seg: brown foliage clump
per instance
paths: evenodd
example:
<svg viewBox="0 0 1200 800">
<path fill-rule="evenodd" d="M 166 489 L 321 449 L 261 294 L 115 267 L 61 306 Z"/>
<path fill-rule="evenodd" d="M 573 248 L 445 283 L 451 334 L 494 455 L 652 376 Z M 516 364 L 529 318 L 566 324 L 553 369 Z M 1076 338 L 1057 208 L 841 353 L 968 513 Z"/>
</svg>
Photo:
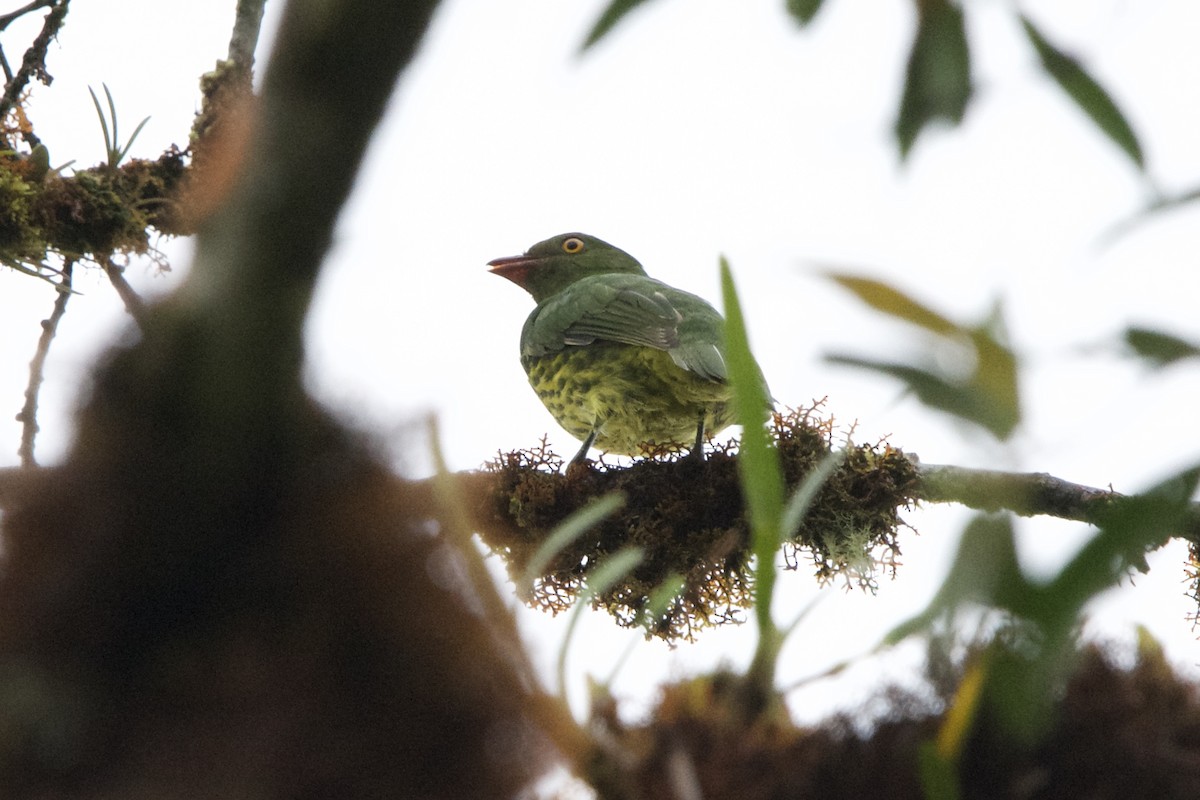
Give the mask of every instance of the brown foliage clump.
<svg viewBox="0 0 1200 800">
<path fill-rule="evenodd" d="M 626 467 L 577 465 L 563 473 L 561 460 L 544 447 L 504 454 L 485 469 L 491 480 L 477 523 L 485 543 L 505 558 L 514 576 L 520 576 L 557 525 L 601 496 L 616 492 L 625 500 L 621 509 L 555 554 L 534 585 L 532 604 L 556 613 L 566 608 L 581 594 L 592 571 L 618 550 L 636 545 L 644 556 L 632 573 L 592 601 L 625 625 L 646 624 L 651 633 L 668 639 L 691 638 L 698 629 L 735 620 L 752 604 L 749 525 L 744 515 L 735 444 L 715 448 L 702 462 L 673 453 L 655 453 Z M 786 545 L 790 564 L 803 549 L 814 564 L 820 581 L 844 574 L 871 588 L 878 563 L 892 564 L 898 551 L 899 510 L 911 506 L 917 470 L 902 452 L 886 445 L 846 445 L 842 463 L 824 485 L 802 523 Z M 833 422 L 819 418 L 815 408 L 774 415 L 772 429 L 789 491 L 795 488 L 834 448 Z M 683 587 L 658 621 L 645 620 L 646 600 L 672 576 L 682 576 Z"/>
<path fill-rule="evenodd" d="M 598 743 L 589 764 L 589 777 L 604 800 L 697 796 L 712 800 L 757 798 L 927 800 L 919 769 L 919 752 L 935 739 L 944 714 L 905 691 L 886 689 L 881 699 L 887 710 L 867 725 L 845 714 L 814 728 L 801 728 L 778 716 L 746 714 L 741 677 L 719 673 L 664 687 L 658 704 L 644 724 L 623 724 L 611 707 L 597 715 Z M 1176 674 L 1155 652 L 1144 653 L 1127 669 L 1096 645 L 1081 650 L 1078 663 L 1053 710 L 1054 721 L 1045 736 L 1029 748 L 1018 748 L 987 714 L 981 715 L 958 763 L 957 778 L 962 797 L 982 800 L 1112 798 L 1183 800 L 1196 797 L 1200 779 L 1200 690 Z"/>
<path fill-rule="evenodd" d="M 0 580 L 0 781 L 6 797 L 510 797 L 539 769 L 554 738 L 563 745 L 565 714 L 535 690 L 515 636 L 479 608 L 490 601 L 463 573 L 462 554 L 437 518 L 426 517 L 367 451 L 313 409 L 299 413 L 292 438 L 243 436 L 240 444 L 221 433 L 221 419 L 205 420 L 185 379 L 167 398 L 139 384 L 137 360 L 127 352 L 101 374 L 72 458 L 6 506 L 3 527 L 4 570 Z"/>
</svg>

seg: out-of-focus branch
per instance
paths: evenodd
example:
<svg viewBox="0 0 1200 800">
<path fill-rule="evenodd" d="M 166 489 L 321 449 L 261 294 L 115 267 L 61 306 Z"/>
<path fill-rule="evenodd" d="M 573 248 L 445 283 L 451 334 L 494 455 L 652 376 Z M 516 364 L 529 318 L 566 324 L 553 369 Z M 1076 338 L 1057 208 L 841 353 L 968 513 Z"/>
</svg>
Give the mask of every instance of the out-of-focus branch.
<svg viewBox="0 0 1200 800">
<path fill-rule="evenodd" d="M 178 296 L 186 314 L 201 321 L 212 346 L 224 354 L 219 369 L 234 371 L 212 386 L 245 380 L 242 388 L 251 393 L 266 382 L 294 385 L 300 362 L 302 320 L 340 207 L 348 194 L 368 138 L 384 108 L 400 68 L 412 57 L 434 7 L 433 1 L 379 4 L 370 0 L 350 0 L 340 3 L 305 0 L 288 4 L 264 82 L 254 137 L 230 201 L 201 227 L 194 270 Z M 375 32 L 366 36 L 364 25 Z"/>
<path fill-rule="evenodd" d="M 974 509 L 989 511 L 1007 510 L 1022 516 L 1045 515 L 1097 525 L 1102 523 L 1105 514 L 1126 497 L 1109 489 L 1100 489 L 1070 482 L 1045 473 L 1018 473 L 943 465 L 920 464 L 916 493 L 920 500 L 935 503 L 958 503 Z M 1200 543 L 1200 505 L 1192 504 L 1181 529 L 1172 533 L 1190 541 Z"/>
<path fill-rule="evenodd" d="M 58 294 L 49 317 L 42 322 L 42 332 L 33 358 L 30 364 L 30 373 L 25 395 L 25 403 L 16 418 L 22 425 L 22 437 L 18 452 L 22 465 L 26 467 L 37 466 L 34 451 L 35 440 L 39 429 L 37 417 L 39 391 L 44 379 L 44 366 L 59 323 L 66 311 L 71 292 L 72 276 L 74 264 L 73 260 L 67 260 L 63 267 L 58 288 Z"/>
<path fill-rule="evenodd" d="M 124 277 L 124 268 L 114 262 L 112 258 L 107 258 L 103 266 L 105 272 L 129 314 L 140 327 L 144 326 L 146 310 L 145 303 Z"/>
<path fill-rule="evenodd" d="M 265 4 L 265 0 L 239 0 L 236 8 L 235 19 L 228 51 L 228 60 L 249 75 L 253 68 L 255 51 L 257 46 Z"/>
</svg>

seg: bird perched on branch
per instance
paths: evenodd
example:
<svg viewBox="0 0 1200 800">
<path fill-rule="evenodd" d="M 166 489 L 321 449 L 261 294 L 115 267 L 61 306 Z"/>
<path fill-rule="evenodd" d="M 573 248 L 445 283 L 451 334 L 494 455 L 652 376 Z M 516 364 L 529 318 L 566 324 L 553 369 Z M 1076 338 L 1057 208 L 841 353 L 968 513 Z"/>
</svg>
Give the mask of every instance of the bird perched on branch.
<svg viewBox="0 0 1200 800">
<path fill-rule="evenodd" d="M 605 452 L 631 456 L 656 445 L 693 443 L 692 456 L 702 460 L 704 436 L 718 432 L 734 422 L 724 351 L 724 322 L 720 314 L 704 299 L 649 277 L 637 259 L 602 240 L 582 233 L 566 233 L 532 245 L 525 254 L 489 261 L 490 270 L 529 291 L 537 305 L 524 324 L 520 340 L 521 362 L 532 386 L 558 424 L 584 443 L 570 464 L 583 461 L 592 445 Z"/>
</svg>

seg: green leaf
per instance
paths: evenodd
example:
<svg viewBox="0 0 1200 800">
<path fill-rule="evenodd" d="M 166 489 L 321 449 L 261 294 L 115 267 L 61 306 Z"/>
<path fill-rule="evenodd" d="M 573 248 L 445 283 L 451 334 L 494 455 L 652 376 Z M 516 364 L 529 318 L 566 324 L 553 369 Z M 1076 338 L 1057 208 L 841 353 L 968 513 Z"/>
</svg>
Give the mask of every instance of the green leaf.
<svg viewBox="0 0 1200 800">
<path fill-rule="evenodd" d="M 770 402 L 763 378 L 750 350 L 744 319 L 728 262 L 723 256 L 720 261 L 720 272 L 725 318 L 726 358 L 730 382 L 734 390 L 735 418 L 743 429 L 738 465 L 746 511 L 750 522 L 752 548 L 755 564 L 755 601 L 754 610 L 759 637 L 747 678 L 766 697 L 773 693 L 776 664 L 782 643 L 782 636 L 772 617 L 773 592 L 776 579 L 775 555 L 781 544 L 785 489 L 782 468 L 778 451 L 772 444 L 765 426 Z"/>
<path fill-rule="evenodd" d="M 1097 594 L 1112 586 L 1132 568 L 1142 566 L 1146 553 L 1166 543 L 1180 528 L 1190 508 L 1190 501 L 1200 481 L 1200 465 L 1174 474 L 1146 492 L 1122 498 L 1108 509 L 1100 523 L 1100 530 L 1061 571 L 1050 586 L 1050 591 L 1060 602 L 1073 604 L 1076 610 Z M 1071 606 L 1066 606 L 1060 614 L 1065 617 Z"/>
<path fill-rule="evenodd" d="M 1073 58 L 1055 47 L 1045 38 L 1028 17 L 1021 15 L 1020 20 L 1027 36 L 1037 53 L 1043 68 L 1054 80 L 1113 142 L 1124 151 L 1140 170 L 1145 168 L 1143 151 L 1137 137 L 1130 124 L 1106 90 Z"/>
<path fill-rule="evenodd" d="M 612 514 L 624 505 L 625 499 L 622 494 L 615 492 L 603 496 L 574 512 L 560 523 L 543 542 L 529 560 L 517 586 L 518 596 L 528 597 L 536 580 L 559 553 L 604 519 Z"/>
<path fill-rule="evenodd" d="M 614 26 L 628 13 L 648 0 L 613 0 L 604 11 L 594 25 L 582 45 L 581 50 L 585 52 L 611 31 Z"/>
<path fill-rule="evenodd" d="M 808 473 L 789 499 L 783 511 L 780 523 L 781 531 L 781 538 L 788 539 L 793 537 L 821 489 L 846 458 L 846 450 L 831 451 L 812 471 Z"/>
<path fill-rule="evenodd" d="M 1000 439 L 1006 439 L 1013 431 L 1019 421 L 1019 411 L 1013 400 L 1016 390 L 993 391 L 988 384 L 1000 384 L 1002 380 L 996 358 L 990 359 L 990 366 L 981 373 L 977 366 L 976 378 L 965 382 L 954 381 L 919 367 L 837 354 L 826 356 L 826 362 L 867 369 L 899 379 L 926 405 L 980 425 Z"/>
<path fill-rule="evenodd" d="M 1160 196 L 1129 217 L 1118 222 L 1101 236 L 1101 243 L 1107 245 L 1129 232 L 1141 224 L 1154 217 L 1200 201 L 1200 186 L 1183 192 L 1166 196 Z"/>
<path fill-rule="evenodd" d="M 868 305 L 885 313 L 941 335 L 966 333 L 962 327 L 921 303 L 893 286 L 871 278 L 836 272 L 827 272 L 826 276 L 844 288 L 854 293 L 857 297 Z"/>
<path fill-rule="evenodd" d="M 802 27 L 806 26 L 815 16 L 822 6 L 822 0 L 787 0 L 787 9 L 795 21 Z"/>
<path fill-rule="evenodd" d="M 1017 359 L 1011 349 L 996 339 L 994 332 L 982 327 L 971 331 L 971 341 L 975 349 L 976 363 L 969 385 L 969 395 L 974 404 L 967 407 L 977 409 L 977 416 L 963 415 L 987 428 L 1003 441 L 1013 432 L 1020 419 Z"/>
<path fill-rule="evenodd" d="M 1125 332 L 1125 342 L 1137 355 L 1159 367 L 1165 366 L 1184 359 L 1200 356 L 1200 345 L 1188 341 L 1170 334 L 1150 329 L 1138 327 L 1128 327 Z"/>
<path fill-rule="evenodd" d="M 642 549 L 634 546 L 627 546 L 611 554 L 589 573 L 587 583 L 572 610 L 558 654 L 556 671 L 559 694 L 565 701 L 566 683 L 566 660 L 570 644 L 583 609 L 594 598 L 605 593 L 640 565 L 646 555 Z"/>
<path fill-rule="evenodd" d="M 1022 574 L 1016 554 L 1015 540 L 1011 520 L 1007 515 L 980 514 L 974 517 L 964 530 L 954 562 L 934 598 L 923 612 L 893 628 L 885 637 L 885 643 L 894 644 L 911 635 L 927 631 L 935 620 L 966 603 L 1005 608 L 1014 605 L 1014 600 L 1028 591 L 1030 587 Z"/>
<path fill-rule="evenodd" d="M 924 404 L 981 425 L 1002 441 L 1011 435 L 1020 420 L 1017 362 L 1012 350 L 1001 341 L 1005 333 L 1000 307 L 996 307 L 982 324 L 972 327 L 960 324 L 937 312 L 896 288 L 875 279 L 830 271 L 827 276 L 873 308 L 935 334 L 946 347 L 962 353 L 970 371 L 968 375 L 953 374 L 947 370 L 838 355 L 827 356 L 827 361 L 876 371 L 903 380 Z"/>
<path fill-rule="evenodd" d="M 771 444 L 765 424 L 770 403 L 758 368 L 750 350 L 743 316 L 728 263 L 723 257 L 720 264 L 722 289 L 726 321 L 726 352 L 730 381 L 734 390 L 735 417 L 744 430 L 738 461 L 752 530 L 753 547 L 761 571 L 772 572 L 766 565 L 773 564 L 774 555 L 780 544 L 782 514 L 784 506 L 784 484 L 778 451 Z M 765 586 L 760 575 L 758 605 L 769 604 L 770 578 Z M 765 588 L 769 596 L 761 596 Z"/>
<path fill-rule="evenodd" d="M 904 89 L 895 128 L 895 134 L 902 159 L 906 158 L 921 131 L 929 122 L 938 119 L 957 124 L 961 121 L 972 92 L 969 48 L 966 36 L 964 12 L 947 0 L 927 0 L 917 4 L 919 11 L 918 27 L 908 59 Z"/>
<path fill-rule="evenodd" d="M 941 756 L 932 740 L 920 744 L 917 755 L 919 775 L 925 800 L 959 800 L 961 793 L 957 765 L 952 761 Z"/>
</svg>

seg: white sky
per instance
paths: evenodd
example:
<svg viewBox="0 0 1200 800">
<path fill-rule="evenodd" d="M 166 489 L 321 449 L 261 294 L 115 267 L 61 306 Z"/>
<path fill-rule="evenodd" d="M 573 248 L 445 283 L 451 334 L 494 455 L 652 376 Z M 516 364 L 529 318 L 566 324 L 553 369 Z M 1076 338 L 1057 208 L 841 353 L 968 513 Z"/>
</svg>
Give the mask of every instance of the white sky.
<svg viewBox="0 0 1200 800">
<path fill-rule="evenodd" d="M 1155 373 L 1117 355 L 1116 337 L 1127 324 L 1147 324 L 1199 340 L 1196 268 L 1198 207 L 1165 215 L 1106 248 L 1098 239 L 1147 199 L 1142 179 L 1040 72 L 1007 3 L 967 3 L 978 93 L 962 128 L 925 134 L 903 167 L 889 138 L 914 19 L 908 0 L 829 1 L 811 30 L 799 33 L 784 14 L 782 1 L 656 0 L 583 59 L 575 51 L 604 2 L 451 0 L 443 6 L 419 62 L 403 82 L 346 214 L 309 324 L 311 377 L 315 391 L 347 419 L 376 432 L 419 473 L 428 468 L 412 423 L 436 411 L 452 468 L 471 469 L 501 450 L 533 445 L 545 431 L 564 456 L 576 449 L 529 390 L 516 357 L 517 338 L 532 301 L 519 289 L 486 273 L 485 262 L 569 229 L 597 234 L 639 257 L 652 275 L 717 301 L 717 255 L 730 258 L 749 319 L 751 338 L 777 399 L 795 406 L 828 395 L 828 409 L 867 442 L 883 437 L 930 462 L 1044 471 L 1078 482 L 1132 492 L 1197 459 L 1200 369 L 1193 364 Z M 86 86 L 111 88 L 125 133 L 151 115 L 132 153 L 150 158 L 186 136 L 197 102 L 197 77 L 224 55 L 235 2 L 76 2 L 48 63 L 55 85 L 36 89 L 31 115 L 55 162 L 96 163 L 104 148 Z M 1076 52 L 1122 105 L 1142 137 L 1153 179 L 1168 190 L 1200 184 L 1200 4 L 1189 1 L 1039 3 L 1035 18 L 1055 42 Z M 902 396 L 895 383 L 822 363 L 825 352 L 904 357 L 922 344 L 907 328 L 883 321 L 817 275 L 824 264 L 880 276 L 963 322 L 978 321 L 999 298 L 1023 364 L 1025 422 L 1013 442 L 1003 446 Z M 967 512 L 934 506 L 906 516 L 921 534 L 904 536 L 904 568 L 873 597 L 834 589 L 792 638 L 779 671 L 785 684 L 871 647 L 885 630 L 924 606 L 941 580 Z M 42 400 L 39 458 L 52 464 L 70 443 L 69 413 L 91 362 L 128 324 L 102 273 L 85 272 L 51 355 Z M 1178 544 L 1154 555 L 1151 573 L 1094 604 L 1092 630 L 1125 639 L 1139 622 L 1163 639 L 1178 663 L 1197 663 Z M 0 465 L 15 464 L 26 367 L 54 294 L 47 285 L 5 273 L 0 298 L 0 399 Z M 616 689 L 643 700 L 657 680 L 723 662 L 747 664 L 754 639 L 750 626 L 707 633 L 696 646 L 640 645 Z M 811 719 L 860 700 L 863 686 L 919 660 L 910 647 L 897 657 L 865 661 L 843 678 L 791 696 L 798 718 Z M 1045 574 L 1055 569 L 1089 534 L 1080 524 L 1020 521 L 1022 560 Z M 605 675 L 630 634 L 591 613 L 572 651 L 572 673 Z M 142 260 L 131 263 L 127 277 L 148 297 L 171 289 L 187 269 L 187 243 L 163 242 L 176 271 L 164 279 Z M 525 621 L 539 662 L 552 663 L 564 624 L 528 613 Z M 784 575 L 778 617 L 787 621 L 817 592 L 804 572 Z M 30 38 L 17 26 L 0 38 L 13 62 Z"/>
</svg>

